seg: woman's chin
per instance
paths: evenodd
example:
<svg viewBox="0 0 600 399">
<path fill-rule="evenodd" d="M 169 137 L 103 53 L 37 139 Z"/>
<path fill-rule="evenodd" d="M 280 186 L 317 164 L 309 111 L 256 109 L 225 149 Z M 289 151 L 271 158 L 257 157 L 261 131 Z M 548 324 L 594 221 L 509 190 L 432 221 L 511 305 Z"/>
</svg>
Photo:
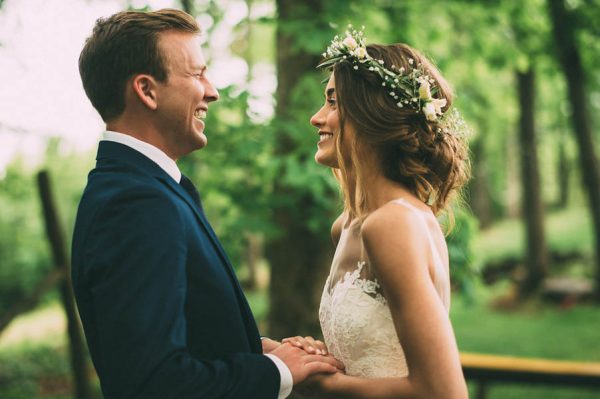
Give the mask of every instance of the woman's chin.
<svg viewBox="0 0 600 399">
<path fill-rule="evenodd" d="M 334 154 L 327 154 L 319 150 L 318 150 L 315 155 L 315 161 L 319 164 L 327 167 L 334 168 L 338 168 L 337 156 Z"/>
</svg>

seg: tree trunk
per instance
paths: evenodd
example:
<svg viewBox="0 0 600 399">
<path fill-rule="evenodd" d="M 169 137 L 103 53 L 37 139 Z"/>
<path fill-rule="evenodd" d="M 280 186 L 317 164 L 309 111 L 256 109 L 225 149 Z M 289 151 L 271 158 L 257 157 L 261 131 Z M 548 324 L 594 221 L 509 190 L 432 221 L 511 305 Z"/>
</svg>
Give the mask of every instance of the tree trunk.
<svg viewBox="0 0 600 399">
<path fill-rule="evenodd" d="M 273 198 L 280 199 L 273 207 L 273 217 L 281 232 L 280 236 L 272 240 L 266 245 L 266 255 L 271 267 L 270 296 L 269 334 L 276 338 L 280 338 L 292 335 L 305 334 L 314 335 L 320 332 L 317 313 L 319 297 L 322 288 L 327 267 L 331 259 L 331 244 L 328 231 L 312 232 L 308 226 L 309 210 L 317 206 L 315 199 L 309 191 L 287 185 L 280 178 L 274 182 Z M 278 22 L 276 37 L 277 54 L 276 59 L 278 82 L 277 93 L 276 119 L 282 125 L 293 119 L 292 114 L 295 110 L 291 102 L 295 85 L 303 75 L 314 71 L 320 57 L 298 48 L 294 34 L 290 34 L 288 23 L 306 20 L 308 25 L 314 23 L 314 18 L 323 10 L 323 0 L 311 0 L 300 2 L 293 0 L 277 0 Z M 276 134 L 275 156 L 283 158 L 290 156 L 297 148 L 289 133 L 282 128 Z M 283 168 L 278 175 L 286 175 Z"/>
<path fill-rule="evenodd" d="M 517 141 L 519 140 L 512 134 L 507 134 L 505 139 L 504 158 L 504 163 L 506 171 L 504 201 L 504 216 L 511 219 L 519 217 L 521 212 L 519 200 L 522 194 L 520 193 L 521 187 L 519 180 L 518 156 L 519 150 Z"/>
<path fill-rule="evenodd" d="M 567 208 L 569 199 L 570 163 L 566 149 L 566 139 L 564 133 L 561 128 L 559 143 L 558 144 L 558 168 L 557 172 L 558 178 L 558 199 L 556 205 L 558 209 L 563 209 Z"/>
<path fill-rule="evenodd" d="M 576 43 L 574 28 L 575 21 L 565 8 L 564 0 L 548 0 L 557 52 L 567 81 L 568 92 L 572 113 L 572 121 L 579 152 L 580 165 L 582 172 L 584 187 L 587 193 L 595 237 L 594 241 L 596 254 L 595 263 L 596 268 L 595 281 L 595 299 L 600 302 L 600 171 L 595 151 L 595 145 L 593 141 L 588 106 L 585 83 L 585 73 L 580 53 Z"/>
<path fill-rule="evenodd" d="M 540 193 L 540 182 L 538 168 L 538 162 L 535 132 L 535 75 L 533 70 L 531 66 L 526 72 L 517 72 L 517 76 L 520 110 L 519 130 L 522 182 L 522 216 L 525 222 L 526 236 L 526 265 L 527 273 L 525 279 L 521 282 L 520 293 L 522 298 L 531 295 L 539 289 L 548 270 L 549 257 L 545 238 L 543 221 L 544 217 L 543 206 Z"/>
<path fill-rule="evenodd" d="M 84 340 L 75 302 L 70 275 L 70 261 L 67 253 L 63 230 L 61 227 L 47 171 L 41 171 L 38 175 L 38 183 L 48 239 L 50 243 L 55 267 L 61 270 L 65 277 L 60 283 L 59 288 L 67 319 L 67 326 L 69 339 L 71 362 L 75 386 L 75 399 L 92 399 L 87 359 L 87 350 Z"/>
<path fill-rule="evenodd" d="M 490 226 L 493 221 L 490 193 L 488 178 L 488 172 L 485 154 L 485 138 L 483 133 L 471 144 L 473 169 L 473 177 L 469 183 L 470 200 L 470 204 L 474 214 L 479 221 L 480 228 L 484 229 Z M 481 131 L 485 130 L 484 125 L 480 123 Z"/>
</svg>

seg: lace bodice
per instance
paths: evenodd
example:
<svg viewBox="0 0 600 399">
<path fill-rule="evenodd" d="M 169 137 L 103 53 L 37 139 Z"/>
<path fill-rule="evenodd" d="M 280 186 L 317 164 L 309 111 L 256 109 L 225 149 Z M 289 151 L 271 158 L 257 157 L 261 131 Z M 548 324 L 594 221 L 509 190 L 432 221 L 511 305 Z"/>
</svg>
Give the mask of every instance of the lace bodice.
<svg viewBox="0 0 600 399">
<path fill-rule="evenodd" d="M 343 229 L 334 257 L 331 270 L 323 291 L 319 312 L 319 317 L 325 342 L 330 352 L 345 364 L 347 375 L 360 376 L 370 378 L 407 376 L 409 372 L 403 351 L 396 333 L 391 313 L 378 281 L 371 270 L 363 252 L 359 226 L 351 225 Z M 433 253 L 433 282 L 445 307 L 449 310 L 449 297 L 450 289 L 447 266 L 435 247 L 433 238 L 430 234 L 430 242 Z M 425 224 L 425 216 L 405 200 L 398 200 L 394 202 L 408 207 L 421 215 Z"/>
</svg>

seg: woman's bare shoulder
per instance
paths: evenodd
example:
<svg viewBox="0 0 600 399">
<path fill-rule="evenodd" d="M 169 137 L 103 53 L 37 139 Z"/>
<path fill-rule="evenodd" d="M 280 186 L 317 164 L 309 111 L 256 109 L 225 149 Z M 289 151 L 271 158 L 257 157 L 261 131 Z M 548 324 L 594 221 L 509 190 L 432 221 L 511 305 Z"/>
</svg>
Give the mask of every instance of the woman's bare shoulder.
<svg viewBox="0 0 600 399">
<path fill-rule="evenodd" d="M 397 240 L 402 240 L 413 237 L 418 239 L 424 232 L 425 226 L 420 216 L 413 210 L 405 206 L 399 205 L 392 203 L 388 203 L 368 215 L 362 223 L 361 232 L 364 240 L 377 240 L 386 237 L 394 238 Z"/>
<path fill-rule="evenodd" d="M 389 203 L 370 214 L 364 221 L 361 227 L 361 234 L 366 250 L 376 269 L 397 269 L 402 264 L 408 264 L 412 267 L 419 267 L 427 250 L 427 236 L 426 225 L 416 211 L 405 206 Z M 385 270 L 377 270 L 381 273 Z"/>
<path fill-rule="evenodd" d="M 336 247 L 338 243 L 340 238 L 343 225 L 346 219 L 346 215 L 345 213 L 341 213 L 336 219 L 332 225 L 331 232 L 332 241 Z"/>
</svg>

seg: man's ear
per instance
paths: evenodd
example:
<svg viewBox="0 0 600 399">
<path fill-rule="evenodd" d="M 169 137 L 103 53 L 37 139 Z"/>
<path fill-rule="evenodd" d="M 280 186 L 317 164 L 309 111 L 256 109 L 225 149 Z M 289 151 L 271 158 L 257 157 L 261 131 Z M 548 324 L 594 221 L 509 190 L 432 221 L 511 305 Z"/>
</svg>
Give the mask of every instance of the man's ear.
<svg viewBox="0 0 600 399">
<path fill-rule="evenodd" d="M 141 74 L 135 76 L 132 80 L 131 84 L 134 93 L 145 106 L 152 110 L 156 110 L 158 105 L 157 102 L 157 83 L 154 77 L 150 75 L 145 74 Z"/>
</svg>

